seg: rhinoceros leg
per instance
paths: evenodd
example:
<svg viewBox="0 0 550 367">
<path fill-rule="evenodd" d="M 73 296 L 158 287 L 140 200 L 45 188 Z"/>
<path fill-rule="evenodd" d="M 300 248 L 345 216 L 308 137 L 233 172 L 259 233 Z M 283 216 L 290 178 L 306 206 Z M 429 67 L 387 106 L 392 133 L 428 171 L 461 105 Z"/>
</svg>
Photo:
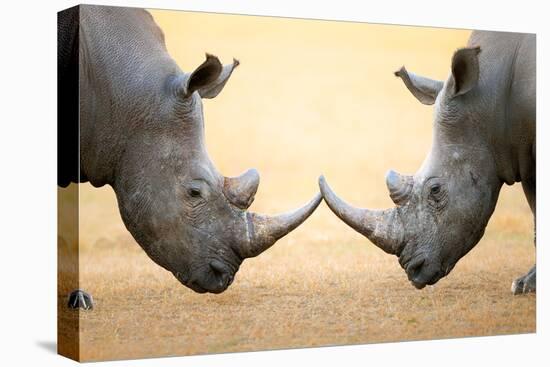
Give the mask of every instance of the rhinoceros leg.
<svg viewBox="0 0 550 367">
<path fill-rule="evenodd" d="M 512 284 L 511 290 L 514 295 L 528 293 L 532 292 L 536 292 L 536 263 L 528 273 L 516 279 Z M 521 183 L 526 197 L 532 211 L 535 216 L 535 240 L 534 242 L 536 247 L 536 211 L 535 204 L 536 206 L 535 192 L 536 188 L 534 180 L 527 180 Z"/>
<path fill-rule="evenodd" d="M 514 295 L 528 293 L 532 292 L 536 292 L 536 264 L 528 273 L 523 276 L 516 279 L 512 284 L 511 290 Z"/>
<path fill-rule="evenodd" d="M 93 300 L 92 296 L 88 293 L 82 290 L 78 289 L 70 293 L 67 305 L 69 308 L 76 309 L 80 308 L 85 310 L 89 310 L 93 309 Z"/>
</svg>

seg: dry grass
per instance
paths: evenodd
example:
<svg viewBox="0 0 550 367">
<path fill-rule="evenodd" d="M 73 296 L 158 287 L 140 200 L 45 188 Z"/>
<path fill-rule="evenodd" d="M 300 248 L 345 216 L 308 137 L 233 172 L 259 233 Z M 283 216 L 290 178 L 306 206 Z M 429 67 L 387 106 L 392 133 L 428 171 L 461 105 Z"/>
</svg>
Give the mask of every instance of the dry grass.
<svg viewBox="0 0 550 367">
<path fill-rule="evenodd" d="M 132 239 L 121 222 L 112 190 L 81 185 L 80 238 L 63 238 L 63 252 L 80 245 L 80 286 L 93 294 L 97 305 L 92 312 L 72 312 L 59 308 L 60 319 L 80 322 L 80 359 L 84 360 L 114 359 L 281 348 L 533 332 L 535 328 L 535 295 L 512 296 L 509 289 L 512 279 L 526 271 L 534 263 L 532 217 L 519 186 L 504 189 L 486 234 L 478 246 L 458 264 L 451 274 L 436 285 L 418 292 L 410 285 L 394 257 L 385 254 L 341 222 L 322 204 L 307 222 L 259 257 L 245 261 L 230 289 L 220 295 L 198 295 L 180 285 L 170 274 L 153 263 Z M 186 71 L 201 63 L 204 51 L 220 55 L 226 61 L 235 56 L 243 62 L 219 98 L 205 103 L 208 150 L 222 173 L 233 176 L 250 167 L 257 167 L 263 177 L 253 210 L 274 214 L 306 202 L 317 191 L 316 178 L 323 171 L 335 189 L 354 204 L 381 207 L 391 206 L 382 178 L 388 168 L 414 173 L 429 149 L 431 138 L 431 109 L 417 103 L 391 73 L 404 63 L 412 70 L 439 78 L 446 77 L 453 49 L 465 45 L 469 32 L 373 25 L 213 15 L 157 12 L 153 13 L 165 32 L 169 50 Z M 61 280 L 59 290 L 61 305 L 70 287 Z M 60 262 L 62 277 L 75 269 Z"/>
</svg>

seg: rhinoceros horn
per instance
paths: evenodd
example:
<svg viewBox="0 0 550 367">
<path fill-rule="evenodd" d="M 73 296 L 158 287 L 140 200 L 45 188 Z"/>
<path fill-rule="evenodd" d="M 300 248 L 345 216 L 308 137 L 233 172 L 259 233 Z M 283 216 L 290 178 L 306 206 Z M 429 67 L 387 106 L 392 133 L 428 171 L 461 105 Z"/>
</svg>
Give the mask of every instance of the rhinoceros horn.
<svg viewBox="0 0 550 367">
<path fill-rule="evenodd" d="M 331 210 L 342 220 L 358 232 L 364 235 L 377 246 L 387 253 L 396 255 L 399 250 L 400 245 L 403 241 L 404 229 L 401 221 L 395 208 L 384 210 L 373 210 L 353 207 L 341 199 L 335 194 L 327 183 L 325 178 L 322 175 L 319 179 L 319 185 L 325 201 Z"/>
<path fill-rule="evenodd" d="M 258 255 L 273 245 L 276 241 L 290 232 L 297 227 L 309 217 L 318 206 L 322 199 L 321 194 L 317 194 L 311 201 L 304 206 L 294 211 L 276 216 L 269 216 L 248 212 L 244 213 L 246 219 L 247 233 L 247 239 L 243 241 L 239 252 L 242 257 L 253 257 Z M 256 169 L 251 169 L 241 175 L 236 177 L 224 177 L 223 193 L 227 200 L 233 205 L 241 209 L 245 210 L 252 204 L 259 185 L 260 177 Z"/>
<path fill-rule="evenodd" d="M 396 205 L 404 205 L 409 199 L 410 194 L 412 190 L 413 182 L 413 177 L 411 176 L 402 175 L 390 169 L 386 176 L 386 184 L 390 194 L 390 197 Z"/>
<path fill-rule="evenodd" d="M 250 212 L 246 212 L 246 218 L 248 241 L 245 241 L 239 250 L 242 257 L 248 258 L 256 256 L 269 248 L 278 240 L 293 230 L 306 220 L 320 204 L 322 198 L 321 194 L 317 194 L 311 201 L 302 207 L 294 211 L 274 216 L 268 216 Z"/>
<path fill-rule="evenodd" d="M 226 198 L 234 205 L 242 209 L 247 209 L 252 203 L 258 188 L 260 179 L 259 174 L 256 169 L 251 169 L 241 175 L 236 177 L 224 177 L 224 183 L 223 192 Z"/>
</svg>

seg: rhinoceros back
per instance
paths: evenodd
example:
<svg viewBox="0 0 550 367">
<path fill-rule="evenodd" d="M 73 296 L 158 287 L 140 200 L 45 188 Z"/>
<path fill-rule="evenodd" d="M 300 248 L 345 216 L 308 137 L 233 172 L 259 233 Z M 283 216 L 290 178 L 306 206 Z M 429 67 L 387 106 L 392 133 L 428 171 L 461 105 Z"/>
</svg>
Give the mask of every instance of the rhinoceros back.
<svg viewBox="0 0 550 367">
<path fill-rule="evenodd" d="M 492 137 L 492 147 L 502 181 L 510 185 L 519 182 L 532 186 L 534 191 L 536 153 L 535 149 L 536 131 L 536 43 L 534 34 L 480 31 L 474 31 L 469 42 L 469 46 L 481 46 L 480 61 L 480 86 L 479 99 L 482 113 L 485 117 L 484 122 Z"/>
<path fill-rule="evenodd" d="M 143 9 L 87 5 L 81 5 L 63 13 L 58 22 L 59 118 L 58 184 L 63 187 L 70 183 L 91 182 L 95 187 L 111 183 L 113 167 L 118 165 L 117 159 L 123 150 L 123 143 L 138 124 L 143 124 L 145 118 L 158 115 L 154 108 L 160 108 L 164 99 L 162 86 L 168 75 L 181 73 L 180 69 L 170 57 L 166 49 L 163 33 L 148 12 Z"/>
</svg>

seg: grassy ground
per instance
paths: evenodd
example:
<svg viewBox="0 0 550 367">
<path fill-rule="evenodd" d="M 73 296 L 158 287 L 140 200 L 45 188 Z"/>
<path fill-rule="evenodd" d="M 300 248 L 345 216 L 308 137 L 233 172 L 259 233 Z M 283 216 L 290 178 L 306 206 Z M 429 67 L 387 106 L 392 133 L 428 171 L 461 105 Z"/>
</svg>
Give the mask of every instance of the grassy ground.
<svg viewBox="0 0 550 367">
<path fill-rule="evenodd" d="M 153 263 L 134 241 L 121 223 L 112 189 L 81 185 L 80 237 L 67 236 L 59 243 L 64 254 L 80 246 L 79 285 L 94 295 L 96 307 L 93 311 L 79 313 L 59 308 L 60 319 L 79 321 L 80 357 L 84 360 L 113 359 L 281 348 L 533 332 L 535 328 L 535 295 L 511 296 L 510 281 L 527 271 L 534 262 L 532 217 L 519 186 L 505 187 L 482 242 L 458 264 L 448 277 L 420 291 L 410 286 L 395 257 L 386 255 L 337 219 L 323 203 L 309 220 L 262 255 L 244 262 L 232 286 L 221 295 L 199 295 L 183 287 L 168 273 Z M 263 177 L 252 210 L 272 214 L 300 205 L 317 191 L 316 178 L 323 172 L 335 190 L 356 206 L 387 207 L 392 205 L 384 186 L 384 174 L 390 167 L 410 174 L 419 167 L 431 144 L 431 109 L 416 102 L 391 72 L 404 64 L 412 71 L 442 79 L 447 75 L 453 50 L 464 45 L 470 32 L 360 24 L 213 15 L 155 12 L 154 16 L 164 30 L 169 50 L 185 71 L 199 65 L 206 50 L 229 62 L 234 55 L 242 63 L 218 99 L 205 102 L 207 145 L 214 162 L 225 175 L 234 175 L 255 166 Z M 76 268 L 61 263 L 60 304 L 71 289 L 62 279 Z"/>
</svg>

